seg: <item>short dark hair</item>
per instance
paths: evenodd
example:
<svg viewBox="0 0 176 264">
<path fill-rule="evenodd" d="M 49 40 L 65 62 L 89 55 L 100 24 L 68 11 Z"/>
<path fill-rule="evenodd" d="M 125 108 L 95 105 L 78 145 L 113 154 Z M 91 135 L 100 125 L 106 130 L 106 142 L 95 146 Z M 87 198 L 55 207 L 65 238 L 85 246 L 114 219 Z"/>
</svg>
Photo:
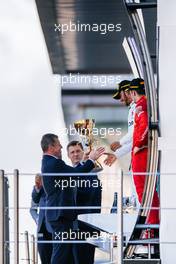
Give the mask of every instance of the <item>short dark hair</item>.
<svg viewBox="0 0 176 264">
<path fill-rule="evenodd" d="M 80 146 L 83 151 L 83 146 L 81 142 L 75 140 L 70 142 L 69 143 L 67 146 L 67 152 L 69 149 L 69 147 L 78 145 L 79 146 Z"/>
<path fill-rule="evenodd" d="M 145 95 L 145 91 L 144 80 L 141 78 L 136 78 L 132 80 L 130 84 L 130 88 L 128 89 L 133 90 L 135 90 L 136 91 L 138 95 Z"/>
<path fill-rule="evenodd" d="M 145 95 L 145 90 L 138 89 L 134 90 L 139 94 L 137 95 Z"/>
<path fill-rule="evenodd" d="M 43 136 L 41 140 L 41 147 L 43 151 L 43 152 L 47 151 L 50 145 L 54 145 L 56 140 L 57 138 L 58 140 L 58 136 L 54 134 L 50 133 L 43 135 Z"/>
</svg>

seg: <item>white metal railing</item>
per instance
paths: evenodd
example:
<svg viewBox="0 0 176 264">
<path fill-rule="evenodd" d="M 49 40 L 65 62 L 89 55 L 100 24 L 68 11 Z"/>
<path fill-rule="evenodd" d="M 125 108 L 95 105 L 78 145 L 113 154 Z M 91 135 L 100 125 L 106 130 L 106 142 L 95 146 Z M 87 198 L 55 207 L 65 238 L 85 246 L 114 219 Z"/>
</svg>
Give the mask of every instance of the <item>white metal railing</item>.
<svg viewBox="0 0 176 264">
<path fill-rule="evenodd" d="M 119 264 L 123 264 L 123 172 L 121 172 L 120 177 L 120 183 L 118 195 L 118 214 L 117 212 L 118 218 L 118 236 L 117 234 L 118 240 L 118 262 Z"/>
<path fill-rule="evenodd" d="M 8 174 L 12 176 L 13 174 L 14 182 L 14 194 L 13 207 L 8 208 L 14 210 L 14 241 L 5 241 L 4 234 L 5 230 L 4 229 L 4 215 L 5 211 L 4 204 L 4 179 L 7 174 L 2 171 L 1 169 L 0 174 L 0 240 L 1 244 L 0 251 L 0 263 L 5 263 L 5 243 L 14 243 L 14 259 L 13 264 L 20 264 L 19 253 L 19 247 L 20 243 L 25 243 L 19 239 L 19 209 L 29 209 L 29 207 L 19 207 L 19 175 L 26 175 L 30 176 L 35 174 L 28 173 L 24 174 L 23 173 L 19 174 L 19 171 L 15 170 L 14 173 Z M 117 215 L 117 219 L 118 227 L 116 231 L 116 235 L 118 239 L 118 255 L 116 260 L 113 255 L 114 238 L 114 234 L 111 236 L 109 236 L 110 240 L 110 245 L 109 249 L 110 257 L 110 263 L 119 263 L 117 264 L 123 263 L 123 237 L 125 233 L 123 231 L 123 178 L 125 174 L 131 175 L 131 173 L 122 173 L 117 177 L 119 177 L 118 182 L 118 201 L 117 208 L 118 212 Z M 30 259 L 32 263 L 37 263 L 36 251 L 34 249 L 34 244 L 35 246 L 39 243 L 46 243 L 45 241 L 41 242 L 37 241 L 36 242 L 33 236 L 31 245 L 32 249 L 31 257 L 29 256 L 26 257 L 26 260 Z M 73 209 L 97 209 L 101 207 L 88 206 L 90 207 L 82 206 L 84 207 L 50 207 L 52 208 L 45 207 L 41 207 L 41 209 L 68 209 L 66 210 Z M 176 208 L 161 208 L 151 207 L 147 209 L 149 209 L 176 210 Z M 135 173 L 135 175 L 141 175 L 151 176 L 151 173 Z M 83 241 L 77 240 L 79 241 L 69 241 L 69 243 L 86 243 Z M 161 242 L 164 244 L 176 244 L 176 242 Z M 79 175 L 85 177 L 85 174 L 90 176 L 93 174 L 87 174 L 82 173 Z M 55 176 L 63 176 L 63 174 L 49 174 Z M 161 174 L 176 175 L 176 173 L 163 173 Z M 146 227 L 147 228 L 159 228 L 159 226 L 153 227 L 154 226 Z M 67 176 L 75 176 L 75 174 L 67 174 Z M 111 208 L 111 206 L 106 206 L 100 208 Z M 144 227 L 139 225 L 135 228 L 142 228 Z M 136 241 L 136 244 L 140 244 L 139 241 Z M 157 175 L 161 175 L 158 172 Z M 156 243 L 160 243 L 157 240 Z M 138 208 L 141 209 L 140 205 Z M 154 241 L 150 244 L 155 243 Z M 45 174 L 44 177 L 48 175 Z M 52 243 L 55 241 L 51 241 Z M 58 241 L 55 242 L 58 243 Z M 133 244 L 133 242 L 130 243 Z"/>
<path fill-rule="evenodd" d="M 2 169 L 0 172 L 0 263 L 4 263 L 4 254 L 5 256 L 4 251 L 4 172 Z"/>
<path fill-rule="evenodd" d="M 14 264 L 18 264 L 19 262 L 19 172 L 18 170 L 14 170 Z"/>
<path fill-rule="evenodd" d="M 25 259 L 27 264 L 30 264 L 30 257 L 29 242 L 29 236 L 28 231 L 25 231 L 24 235 L 25 247 L 26 255 L 26 259 Z"/>
<path fill-rule="evenodd" d="M 13 249 L 14 255 L 13 260 L 13 264 L 19 264 L 20 262 L 19 252 L 21 243 L 25 243 L 26 253 L 26 258 L 22 260 L 29 264 L 32 263 L 37 263 L 36 251 L 34 249 L 35 245 L 39 243 L 46 243 L 45 241 L 35 241 L 34 237 L 32 238 L 31 249 L 31 256 L 30 258 L 29 241 L 29 236 L 27 231 L 24 233 L 25 241 L 20 241 L 19 234 L 20 236 L 19 229 L 19 209 L 31 209 L 28 207 L 19 207 L 19 176 L 23 175 L 27 176 L 36 175 L 33 173 L 19 173 L 18 169 L 11 173 L 6 173 L 1 170 L 0 173 L 0 195 L 1 193 L 0 202 L 1 202 L 0 229 L 4 231 L 4 221 L 3 223 L 4 215 L 4 203 L 3 199 L 4 195 L 4 178 L 7 176 L 13 176 L 13 194 L 14 192 L 13 199 L 13 207 L 8 206 L 8 210 L 13 209 L 13 223 L 14 237 L 14 241 L 7 241 L 8 244 L 13 243 Z M 54 207 L 50 208 L 46 207 L 42 207 L 39 209 L 51 209 L 49 210 L 58 209 L 89 209 L 108 209 L 112 208 L 112 205 L 108 206 L 101 207 L 91 206 L 67 207 Z M 123 220 L 122 217 L 122 189 L 117 192 L 119 193 L 118 198 L 119 205 L 117 217 L 118 224 L 122 227 Z M 117 259 L 114 259 L 113 249 L 114 243 L 114 234 L 110 235 L 109 244 L 109 248 L 110 258 L 108 263 L 117 263 Z M 5 263 L 4 260 L 5 253 L 4 246 L 6 241 L 5 241 L 3 236 L 4 232 L 1 232 L 1 242 L 3 246 L 0 249 L 0 256 L 3 264 Z M 72 173 L 66 174 L 42 174 L 43 177 L 50 175 L 51 176 L 72 176 L 76 175 Z M 88 175 L 89 176 L 93 176 L 98 174 L 96 173 L 77 173 L 76 176 L 80 176 L 84 177 Z M 121 229 L 120 232 L 116 232 L 119 238 L 120 244 L 123 244 L 123 232 Z M 61 241 L 61 243 L 88 243 L 80 240 L 76 241 L 73 241 Z M 122 263 L 122 250 L 118 250 L 120 254 L 118 258 L 118 263 Z M 56 241 L 46 241 L 50 242 L 54 243 Z M 56 243 L 60 243 L 57 240 Z M 120 217 L 118 220 L 118 215 Z M 122 173 L 121 176 L 122 178 Z M 122 184 L 121 185 L 122 188 Z"/>
<path fill-rule="evenodd" d="M 32 264 L 37 264 L 38 262 L 37 246 L 36 240 L 34 235 L 31 235 L 31 258 Z"/>
</svg>

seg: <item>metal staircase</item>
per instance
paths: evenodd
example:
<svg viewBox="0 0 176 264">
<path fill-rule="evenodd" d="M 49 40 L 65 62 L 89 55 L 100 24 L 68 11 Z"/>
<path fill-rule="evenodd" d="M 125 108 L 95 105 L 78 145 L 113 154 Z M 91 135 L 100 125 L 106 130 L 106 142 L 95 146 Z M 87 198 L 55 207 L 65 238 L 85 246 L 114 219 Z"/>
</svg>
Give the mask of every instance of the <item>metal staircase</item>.
<svg viewBox="0 0 176 264">
<path fill-rule="evenodd" d="M 152 203 L 156 183 L 158 167 L 158 151 L 157 147 L 158 141 L 158 102 L 153 69 L 151 59 L 153 55 L 151 56 L 148 49 L 146 38 L 143 26 L 137 9 L 152 8 L 156 8 L 158 3 L 154 2 L 137 3 L 129 0 L 124 0 L 124 2 L 135 36 L 134 42 L 138 50 L 139 57 L 135 63 L 136 67 L 140 67 L 137 65 L 142 65 L 142 72 L 140 68 L 138 71 L 139 73 L 143 72 L 143 77 L 145 81 L 146 93 L 148 100 L 149 128 L 149 147 L 148 162 L 148 166 L 145 185 L 145 189 L 141 206 L 136 224 L 129 241 L 125 249 L 124 254 L 124 263 L 160 263 L 159 254 L 159 239 L 155 239 L 159 237 L 159 225 L 145 225 L 146 220 L 149 214 Z M 149 251 L 148 256 L 139 256 L 135 254 L 135 250 L 137 245 L 144 245 L 148 245 Z M 150 228 L 154 229 L 154 239 L 142 240 L 142 231 Z M 151 245 L 154 245 L 154 255 L 151 254 L 150 249 Z M 131 52 L 135 51 L 133 47 L 129 41 L 129 45 L 132 47 Z M 132 55 L 135 61 L 135 54 Z M 139 64 L 139 58 L 141 62 Z M 148 259 L 142 259 L 146 257 Z"/>
</svg>

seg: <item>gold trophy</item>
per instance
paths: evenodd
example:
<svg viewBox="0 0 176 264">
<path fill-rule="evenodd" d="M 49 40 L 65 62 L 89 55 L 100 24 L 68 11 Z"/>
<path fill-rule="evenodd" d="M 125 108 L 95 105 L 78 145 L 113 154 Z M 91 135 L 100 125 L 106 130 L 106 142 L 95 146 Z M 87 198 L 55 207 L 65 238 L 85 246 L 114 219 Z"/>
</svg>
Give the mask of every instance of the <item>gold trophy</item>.
<svg viewBox="0 0 176 264">
<path fill-rule="evenodd" d="M 80 137 L 83 145 L 84 150 L 87 151 L 88 147 L 90 152 L 93 148 L 97 146 L 98 141 L 99 140 L 95 138 L 93 134 L 93 129 L 95 126 L 95 120 L 93 119 L 84 119 L 74 122 L 74 126 Z M 101 165 L 98 161 L 96 161 L 95 166 L 95 170 L 98 171 L 99 171 L 103 169 Z"/>
</svg>

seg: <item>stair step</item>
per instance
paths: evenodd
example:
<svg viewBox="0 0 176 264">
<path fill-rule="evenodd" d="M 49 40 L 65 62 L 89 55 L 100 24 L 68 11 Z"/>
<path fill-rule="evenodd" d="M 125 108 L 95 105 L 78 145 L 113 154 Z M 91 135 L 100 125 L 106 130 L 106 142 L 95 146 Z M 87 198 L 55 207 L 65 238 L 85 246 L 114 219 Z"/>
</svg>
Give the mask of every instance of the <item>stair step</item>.
<svg viewBox="0 0 176 264">
<path fill-rule="evenodd" d="M 144 263 L 149 264 L 161 264 L 161 260 L 159 259 L 133 259 L 135 260 L 131 259 L 124 259 L 123 262 L 123 264 L 146 264 Z"/>
<path fill-rule="evenodd" d="M 128 244 L 135 245 L 151 244 L 155 245 L 153 244 L 159 244 L 159 239 L 142 239 L 138 240 L 134 240 L 128 241 Z"/>
<path fill-rule="evenodd" d="M 135 228 L 140 229 L 159 229 L 160 226 L 157 224 L 137 224 L 135 227 Z"/>
<path fill-rule="evenodd" d="M 133 2 L 135 3 L 133 3 L 126 1 L 126 5 L 128 9 L 134 10 L 136 9 L 151 8 L 155 8 L 157 7 L 157 3 L 155 2 L 151 2 L 137 3 Z"/>
</svg>

